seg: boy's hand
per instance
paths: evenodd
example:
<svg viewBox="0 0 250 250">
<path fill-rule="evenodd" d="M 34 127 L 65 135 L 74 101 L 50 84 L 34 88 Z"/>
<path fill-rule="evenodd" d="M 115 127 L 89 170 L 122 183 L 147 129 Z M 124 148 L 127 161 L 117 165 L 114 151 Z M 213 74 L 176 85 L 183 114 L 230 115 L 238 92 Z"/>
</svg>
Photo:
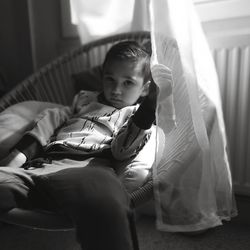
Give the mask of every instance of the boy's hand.
<svg viewBox="0 0 250 250">
<path fill-rule="evenodd" d="M 152 108 L 155 110 L 157 102 L 158 88 L 158 87 L 153 80 L 152 78 L 149 88 L 149 93 L 146 97 L 144 101 L 148 102 L 148 103 L 151 107 Z"/>
<path fill-rule="evenodd" d="M 144 99 L 141 104 L 139 108 L 136 112 L 133 118 L 134 122 L 137 126 L 138 127 L 142 129 L 149 129 L 155 120 L 155 114 L 157 101 L 158 87 L 154 82 L 153 80 L 152 80 L 149 87 L 149 93 Z"/>
<path fill-rule="evenodd" d="M 15 149 L 15 150 L 12 151 L 7 157 L 2 160 L 1 161 L 1 166 L 16 167 L 21 167 L 26 161 L 27 160 L 25 155 L 21 152 Z"/>
</svg>

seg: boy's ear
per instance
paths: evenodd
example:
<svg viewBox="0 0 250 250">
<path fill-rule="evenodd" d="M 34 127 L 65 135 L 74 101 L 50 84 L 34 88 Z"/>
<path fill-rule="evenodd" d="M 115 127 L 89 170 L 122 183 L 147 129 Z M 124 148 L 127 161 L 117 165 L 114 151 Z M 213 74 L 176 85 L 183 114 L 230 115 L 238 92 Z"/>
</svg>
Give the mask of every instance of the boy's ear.
<svg viewBox="0 0 250 250">
<path fill-rule="evenodd" d="M 141 94 L 141 97 L 144 97 L 148 95 L 149 93 L 149 92 L 151 81 L 150 80 L 148 81 L 145 83 L 144 82 L 143 89 L 143 90 Z"/>
</svg>

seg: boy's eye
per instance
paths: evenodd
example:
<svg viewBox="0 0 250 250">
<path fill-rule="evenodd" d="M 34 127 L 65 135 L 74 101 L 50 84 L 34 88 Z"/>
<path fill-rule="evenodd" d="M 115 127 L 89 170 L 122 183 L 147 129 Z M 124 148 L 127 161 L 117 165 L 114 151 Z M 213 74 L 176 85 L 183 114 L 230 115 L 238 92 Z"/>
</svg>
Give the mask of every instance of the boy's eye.
<svg viewBox="0 0 250 250">
<path fill-rule="evenodd" d="M 107 83 L 113 83 L 114 81 L 114 79 L 112 77 L 108 76 L 106 77 L 104 77 L 104 81 Z"/>
<path fill-rule="evenodd" d="M 136 84 L 134 82 L 130 80 L 126 80 L 124 83 L 125 86 L 132 86 Z"/>
</svg>

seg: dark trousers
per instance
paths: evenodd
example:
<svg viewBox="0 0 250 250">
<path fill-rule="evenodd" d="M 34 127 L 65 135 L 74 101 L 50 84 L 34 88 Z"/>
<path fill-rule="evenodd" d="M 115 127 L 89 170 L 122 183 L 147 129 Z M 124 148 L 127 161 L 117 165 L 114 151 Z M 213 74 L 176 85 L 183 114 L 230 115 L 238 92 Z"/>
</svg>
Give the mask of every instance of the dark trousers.
<svg viewBox="0 0 250 250">
<path fill-rule="evenodd" d="M 76 229 L 77 239 L 83 249 L 90 250 L 135 250 L 139 250 L 133 213 L 130 207 L 130 200 L 127 193 L 122 184 L 116 176 L 112 168 L 103 167 L 86 167 L 84 168 L 71 168 L 63 170 L 43 176 L 39 176 L 34 178 L 36 190 L 34 193 L 36 197 L 42 197 L 41 201 L 43 202 L 42 206 L 56 210 L 61 213 L 67 214 L 74 222 Z"/>
<path fill-rule="evenodd" d="M 44 175 L 33 175 L 30 177 L 19 169 L 17 174 L 10 172 L 0 172 L 0 214 L 5 212 L 15 207 L 34 208 L 41 208 L 55 211 L 62 214 L 65 214 L 71 218 L 75 226 L 77 239 L 81 246 L 85 250 L 139 250 L 133 213 L 130 207 L 130 201 L 129 196 L 123 185 L 117 177 L 112 168 L 106 167 L 85 166 L 87 167 L 68 168 Z"/>
</svg>

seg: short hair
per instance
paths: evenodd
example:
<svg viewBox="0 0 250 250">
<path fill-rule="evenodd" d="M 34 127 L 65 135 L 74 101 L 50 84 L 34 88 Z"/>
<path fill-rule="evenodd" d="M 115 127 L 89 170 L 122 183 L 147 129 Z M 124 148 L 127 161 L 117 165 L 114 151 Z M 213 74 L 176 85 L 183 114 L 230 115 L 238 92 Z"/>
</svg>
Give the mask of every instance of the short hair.
<svg viewBox="0 0 250 250">
<path fill-rule="evenodd" d="M 150 63 L 150 54 L 141 46 L 136 41 L 131 40 L 127 41 L 120 42 L 111 47 L 110 49 L 107 53 L 105 59 L 103 63 L 103 69 L 107 63 L 115 60 L 128 61 L 129 61 L 137 63 L 142 63 L 142 72 L 144 75 L 144 83 L 148 82 L 151 78 Z"/>
</svg>

